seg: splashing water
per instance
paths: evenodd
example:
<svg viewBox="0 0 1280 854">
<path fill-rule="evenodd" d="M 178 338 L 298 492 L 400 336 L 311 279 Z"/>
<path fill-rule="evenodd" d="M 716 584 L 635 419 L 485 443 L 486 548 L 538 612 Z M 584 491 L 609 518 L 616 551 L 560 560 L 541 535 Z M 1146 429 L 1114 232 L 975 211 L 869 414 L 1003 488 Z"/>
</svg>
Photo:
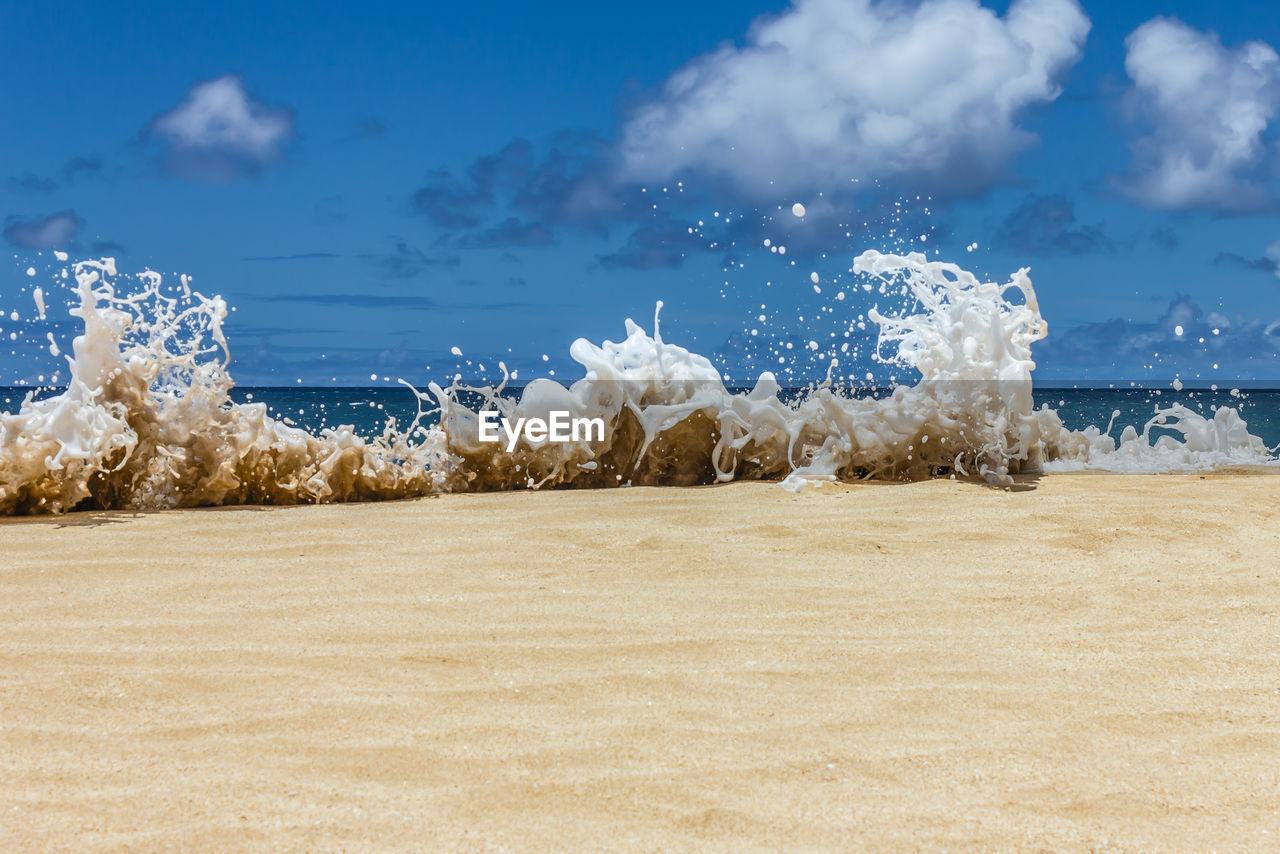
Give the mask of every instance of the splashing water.
<svg viewBox="0 0 1280 854">
<path fill-rule="evenodd" d="M 369 442 L 345 427 L 312 435 L 269 418 L 264 404 L 232 404 L 227 397 L 233 381 L 226 368 L 229 355 L 222 327 L 227 308 L 221 298 L 208 298 L 185 287 L 176 297 L 163 294 L 159 273 L 143 272 L 136 292 L 117 295 L 113 261 L 77 263 L 74 273 L 79 304 L 70 312 L 84 324 L 67 358 L 71 377 L 64 392 L 37 403 L 30 394 L 17 413 L 0 415 L 0 513 L 58 512 L 75 508 L 160 508 L 220 504 L 346 501 L 428 493 L 442 487 L 450 469 L 439 435 L 427 433 L 423 442 L 409 441 L 417 425 L 400 432 L 390 423 L 382 436 Z"/>
<path fill-rule="evenodd" d="M 622 342 L 576 340 L 569 351 L 585 375 L 568 387 L 547 378 L 530 381 L 517 400 L 504 395 L 505 385 L 478 388 L 430 383 L 413 422 L 402 428 L 390 420 L 380 437 L 365 439 L 346 426 L 309 433 L 269 417 L 265 404 L 231 402 L 224 301 L 183 288 L 168 295 L 159 275 L 147 270 L 130 293 L 118 293 L 111 260 L 76 264 L 77 317 L 84 327 L 66 357 L 71 375 L 66 390 L 43 401 L 28 395 L 17 413 L 0 415 L 0 513 L 58 512 L 78 508 L 154 508 L 245 503 L 305 503 L 387 499 L 439 492 L 565 486 L 682 485 L 739 479 L 778 479 L 788 488 L 836 480 L 973 476 L 1003 486 L 1021 471 L 1081 469 L 1157 472 L 1276 462 L 1234 409 L 1220 406 L 1210 420 L 1178 404 L 1159 410 L 1141 433 L 1128 427 L 1118 443 L 1097 427 L 1068 431 L 1053 409 L 1032 407 L 1032 344 L 1049 334 L 1025 268 L 1004 285 L 983 281 L 952 263 L 867 251 L 854 261 L 855 273 L 905 290 L 918 310 L 895 315 L 867 313 L 879 327 L 877 359 L 918 372 L 921 378 L 882 397 L 852 397 L 825 381 L 798 403 L 782 402 L 776 376 L 763 372 L 748 393 L 733 393 L 709 359 L 662 340 L 656 313 L 652 337 L 629 319 Z M 549 416 L 551 411 L 604 420 L 605 436 L 562 443 L 523 439 L 512 448 L 479 441 L 479 410 L 494 409 L 511 419 Z M 428 427 L 422 419 L 437 407 L 440 423 Z"/>
<path fill-rule="evenodd" d="M 510 453 L 477 439 L 477 412 L 458 403 L 455 395 L 434 385 L 451 450 L 462 457 L 460 488 L 502 489 L 517 485 L 687 484 L 738 479 L 782 479 L 784 487 L 797 489 L 807 483 L 867 478 L 916 479 L 943 474 L 976 475 L 995 485 L 1011 484 L 1013 474 L 1054 466 L 1132 471 L 1158 471 L 1270 462 L 1267 450 L 1233 409 L 1220 408 L 1211 421 L 1177 404 L 1158 413 L 1141 438 L 1126 432 L 1120 446 L 1096 427 L 1070 432 L 1051 408 L 1033 409 L 1031 344 L 1048 334 L 1025 268 L 1004 285 L 984 282 L 954 264 L 930 261 L 918 253 L 900 256 L 867 251 L 854 262 L 856 272 L 904 286 L 920 307 L 917 313 L 889 317 L 874 310 L 868 316 L 880 326 L 879 358 L 918 371 L 922 379 L 913 386 L 899 385 L 884 399 L 845 397 L 827 383 L 794 406 L 780 401 L 777 378 L 766 371 L 748 394 L 732 394 L 708 359 L 663 341 L 656 320 L 653 338 L 629 320 L 625 341 L 597 346 L 579 338 L 570 353 L 586 370 L 585 377 L 567 388 L 545 379 L 531 382 L 518 402 L 500 397 L 499 390 L 472 389 L 507 418 L 546 417 L 553 408 L 606 421 L 604 442 L 525 443 Z M 1184 442 L 1161 436 L 1153 449 L 1147 440 L 1157 422 L 1183 433 Z M 1012 290 L 1022 293 L 1021 304 L 1007 298 Z"/>
</svg>

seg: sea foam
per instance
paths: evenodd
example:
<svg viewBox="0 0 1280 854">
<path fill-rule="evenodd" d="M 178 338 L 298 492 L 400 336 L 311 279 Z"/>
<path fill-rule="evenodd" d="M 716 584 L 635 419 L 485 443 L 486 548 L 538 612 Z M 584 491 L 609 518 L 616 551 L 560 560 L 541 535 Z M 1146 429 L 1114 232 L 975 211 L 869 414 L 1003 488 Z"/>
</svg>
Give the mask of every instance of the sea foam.
<svg viewBox="0 0 1280 854">
<path fill-rule="evenodd" d="M 263 403 L 232 403 L 225 302 L 188 288 L 169 293 L 156 272 L 121 278 L 110 259 L 75 264 L 75 306 L 69 311 L 83 326 L 66 358 L 71 376 L 64 391 L 40 401 L 29 394 L 16 413 L 0 415 L 0 513 L 58 512 L 80 508 L 158 508 L 245 503 L 305 503 L 389 499 L 441 492 L 565 486 L 684 485 L 746 479 L 779 481 L 788 489 L 837 480 L 969 477 L 1007 486 L 1019 472 L 1074 469 L 1159 472 L 1274 464 L 1276 459 L 1233 408 L 1219 407 L 1209 419 L 1177 404 L 1158 411 L 1141 433 L 1128 427 L 1118 442 L 1099 427 L 1068 431 L 1054 410 L 1032 406 L 1032 344 L 1049 334 L 1026 268 L 1004 283 L 986 282 L 955 264 L 868 250 L 853 262 L 856 274 L 906 292 L 911 310 L 866 315 L 879 327 L 877 357 L 920 375 L 883 396 L 856 396 L 825 381 L 797 402 L 783 402 L 777 377 L 764 371 L 747 393 L 730 390 L 710 359 L 662 339 L 657 312 L 651 335 L 630 319 L 620 342 L 576 340 L 569 350 L 584 375 L 567 387 L 549 378 L 533 379 L 514 399 L 504 386 L 427 385 L 411 424 L 388 423 L 382 434 L 368 439 L 347 426 L 308 432 L 271 417 Z M 520 440 L 513 449 L 479 440 L 479 411 L 496 409 L 505 418 L 547 418 L 553 410 L 605 422 L 604 435 L 566 442 Z"/>
<path fill-rule="evenodd" d="M 346 427 L 311 434 L 269 417 L 265 404 L 233 404 L 228 395 L 234 381 L 227 370 L 229 353 L 222 326 L 227 310 L 223 299 L 184 289 L 176 296 L 163 293 L 160 274 L 148 271 L 135 278 L 128 293 L 117 293 L 113 260 L 80 262 L 74 267 L 78 304 L 69 311 L 84 324 L 67 358 L 71 376 L 64 392 L 37 402 L 29 393 L 17 413 L 0 415 L 0 513 L 58 512 L 78 508 L 159 508 L 224 504 L 346 501 L 428 493 L 443 488 L 450 469 L 442 435 L 428 433 L 414 440 L 417 424 L 400 431 L 391 423 L 380 437 L 365 439 Z"/>
</svg>

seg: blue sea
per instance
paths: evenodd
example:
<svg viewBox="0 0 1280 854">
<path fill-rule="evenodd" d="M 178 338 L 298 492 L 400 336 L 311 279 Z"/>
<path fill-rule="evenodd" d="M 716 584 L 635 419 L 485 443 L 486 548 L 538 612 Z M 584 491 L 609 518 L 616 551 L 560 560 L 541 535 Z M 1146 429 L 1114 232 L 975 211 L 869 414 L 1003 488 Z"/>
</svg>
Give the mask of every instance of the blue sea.
<svg viewBox="0 0 1280 854">
<path fill-rule="evenodd" d="M 1037 407 L 1046 404 L 1057 411 L 1068 429 L 1082 429 L 1093 424 L 1105 430 L 1114 412 L 1120 411 L 1110 435 L 1118 437 L 1125 426 L 1132 425 L 1140 432 L 1155 410 L 1179 403 L 1208 417 L 1216 406 L 1236 407 L 1249 424 L 1250 432 L 1262 438 L 1269 448 L 1280 445 L 1280 389 L 1243 389 L 1234 394 L 1228 389 L 1213 389 L 1081 388 L 1036 388 L 1034 396 Z M 247 387 L 234 390 L 232 396 L 238 402 L 256 401 L 267 404 L 272 414 L 310 430 L 346 424 L 354 425 L 362 435 L 380 434 L 388 418 L 395 417 L 402 427 L 413 419 L 418 407 L 414 395 L 403 387 Z M 800 398 L 808 389 L 790 389 L 780 395 L 784 400 Z M 507 388 L 507 396 L 519 397 L 520 387 Z M 885 394 L 881 390 L 867 394 Z"/>
<path fill-rule="evenodd" d="M 1105 430 L 1118 410 L 1110 435 L 1118 437 L 1125 426 L 1132 425 L 1140 432 L 1155 410 L 1178 403 L 1209 417 L 1216 406 L 1236 407 L 1253 432 L 1271 448 L 1280 447 L 1280 388 L 1188 389 L 1046 387 L 1034 389 L 1036 407 L 1046 405 L 1057 411 L 1068 429 L 1081 429 L 1093 425 Z M 254 402 L 265 403 L 273 416 L 310 431 L 350 424 L 363 436 L 379 435 L 391 417 L 403 428 L 416 416 L 418 403 L 412 392 L 401 386 L 363 387 L 283 387 L 242 387 L 234 389 L 231 396 L 236 403 Z M 15 412 L 30 388 L 0 386 L 0 410 Z M 779 395 L 784 400 L 797 400 L 810 390 L 806 388 L 792 388 Z M 507 388 L 504 395 L 518 399 L 522 387 L 516 386 Z M 40 389 L 38 399 L 57 393 L 60 389 Z M 857 392 L 878 396 L 887 393 L 887 389 Z M 422 420 L 427 425 L 435 422 L 430 415 Z"/>
</svg>

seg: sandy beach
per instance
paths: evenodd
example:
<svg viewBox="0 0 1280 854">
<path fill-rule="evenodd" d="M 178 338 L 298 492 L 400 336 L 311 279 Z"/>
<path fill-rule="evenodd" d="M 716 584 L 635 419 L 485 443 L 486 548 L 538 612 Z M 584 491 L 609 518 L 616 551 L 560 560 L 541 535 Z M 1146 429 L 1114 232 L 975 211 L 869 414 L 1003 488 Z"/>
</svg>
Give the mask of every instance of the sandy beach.
<svg viewBox="0 0 1280 854">
<path fill-rule="evenodd" d="M 774 485 L 463 495 L 389 504 L 94 514 L 0 520 L 0 851 L 542 851 L 847 850 L 1280 851 L 1280 477 L 1239 473 L 1205 476 L 1050 475 L 1008 491 L 955 482 L 837 486 L 790 494 Z"/>
</svg>

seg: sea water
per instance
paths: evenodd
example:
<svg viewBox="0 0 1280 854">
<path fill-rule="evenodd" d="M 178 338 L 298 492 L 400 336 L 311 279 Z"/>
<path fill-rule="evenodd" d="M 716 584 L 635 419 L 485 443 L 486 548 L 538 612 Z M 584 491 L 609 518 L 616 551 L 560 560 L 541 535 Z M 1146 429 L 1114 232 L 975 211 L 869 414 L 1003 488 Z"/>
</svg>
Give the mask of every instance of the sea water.
<svg viewBox="0 0 1280 854">
<path fill-rule="evenodd" d="M 1130 425 L 1139 431 L 1159 410 L 1177 403 L 1208 419 L 1218 407 L 1235 407 L 1250 428 L 1268 447 L 1280 446 L 1280 388 L 1255 387 L 1237 388 L 1184 388 L 1177 391 L 1167 384 L 1138 386 L 1093 386 L 1078 384 L 1071 386 L 1032 387 L 1034 405 L 1054 408 L 1068 430 L 1081 430 L 1094 425 L 1112 425 L 1110 432 L 1118 436 Z M 231 389 L 229 399 L 236 404 L 263 403 L 269 416 L 312 433 L 344 424 L 351 425 L 356 433 L 366 436 L 380 435 L 389 418 L 407 425 L 417 414 L 417 398 L 400 386 L 292 386 L 244 386 Z M 0 386 L 0 409 L 14 409 L 32 389 L 18 386 Z M 778 399 L 794 405 L 814 390 L 812 386 L 779 388 Z M 891 394 L 892 388 L 872 387 L 849 392 L 860 396 L 881 397 Z M 515 401 L 523 394 L 524 384 L 508 384 L 502 396 Z M 429 426 L 438 423 L 438 411 L 430 411 L 422 421 Z M 61 391 L 50 388 L 37 391 L 37 398 L 52 397 Z M 751 388 L 729 385 L 732 394 L 746 394 Z"/>
</svg>

